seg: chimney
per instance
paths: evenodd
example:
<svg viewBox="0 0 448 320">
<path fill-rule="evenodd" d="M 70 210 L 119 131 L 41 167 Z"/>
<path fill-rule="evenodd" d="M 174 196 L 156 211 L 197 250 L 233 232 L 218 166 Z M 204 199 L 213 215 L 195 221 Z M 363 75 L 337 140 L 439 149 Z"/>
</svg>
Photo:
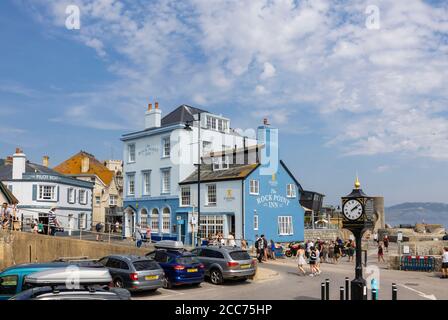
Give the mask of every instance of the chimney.
<svg viewBox="0 0 448 320">
<path fill-rule="evenodd" d="M 12 179 L 16 180 L 17 179 L 22 179 L 22 175 L 26 172 L 26 156 L 20 148 L 16 148 L 16 151 L 12 158 L 12 166 L 13 164 L 12 173 Z"/>
<path fill-rule="evenodd" d="M 49 156 L 43 156 L 42 162 L 43 166 L 48 167 L 49 167 Z"/>
<path fill-rule="evenodd" d="M 152 104 L 149 104 L 145 116 L 145 129 L 157 128 L 161 126 L 161 109 L 160 111 L 158 102 L 155 102 L 155 107 L 156 108 L 152 109 Z"/>
<path fill-rule="evenodd" d="M 81 161 L 81 173 L 87 173 L 89 171 L 90 163 L 89 157 L 85 156 L 84 155 Z"/>
<path fill-rule="evenodd" d="M 263 119 L 263 123 L 265 126 L 269 125 L 268 120 L 269 119 L 265 118 Z"/>
</svg>

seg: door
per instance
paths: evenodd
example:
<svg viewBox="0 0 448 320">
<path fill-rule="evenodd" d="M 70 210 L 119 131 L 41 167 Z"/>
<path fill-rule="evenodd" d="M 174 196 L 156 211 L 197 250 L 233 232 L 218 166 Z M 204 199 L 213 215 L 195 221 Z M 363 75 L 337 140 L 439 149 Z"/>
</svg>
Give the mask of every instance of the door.
<svg viewBox="0 0 448 320">
<path fill-rule="evenodd" d="M 229 232 L 233 234 L 235 234 L 235 216 L 233 215 L 231 215 L 231 219 L 230 228 Z"/>
</svg>

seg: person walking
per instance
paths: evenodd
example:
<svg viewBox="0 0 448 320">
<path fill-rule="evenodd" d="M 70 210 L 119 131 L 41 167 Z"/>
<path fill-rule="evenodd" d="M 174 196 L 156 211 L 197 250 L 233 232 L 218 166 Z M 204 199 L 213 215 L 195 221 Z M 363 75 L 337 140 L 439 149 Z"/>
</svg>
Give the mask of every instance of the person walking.
<svg viewBox="0 0 448 320">
<path fill-rule="evenodd" d="M 379 242 L 378 245 L 378 262 L 385 262 L 384 257 L 383 247 L 381 242 Z"/>
<path fill-rule="evenodd" d="M 269 260 L 268 259 L 268 243 L 264 235 L 262 235 L 263 242 L 264 248 L 263 254 L 264 260 L 265 261 Z"/>
<path fill-rule="evenodd" d="M 34 234 L 38 234 L 39 233 L 39 229 L 38 225 L 39 223 L 38 219 L 35 219 L 33 225 L 33 232 Z"/>
<path fill-rule="evenodd" d="M 234 247 L 235 246 L 236 246 L 235 238 L 233 234 L 234 233 L 229 233 L 228 240 L 228 246 Z"/>
<path fill-rule="evenodd" d="M 316 246 L 314 249 L 316 256 L 316 262 L 315 267 L 316 275 L 320 275 L 321 273 L 320 265 L 321 261 L 320 253 L 321 255 L 321 253 L 319 249 L 319 246 Z"/>
<path fill-rule="evenodd" d="M 355 245 L 354 241 L 350 239 L 347 245 L 348 257 L 348 262 L 354 262 Z"/>
<path fill-rule="evenodd" d="M 270 243 L 270 257 L 272 260 L 276 260 L 275 255 L 276 246 L 273 240 L 271 238 Z"/>
<path fill-rule="evenodd" d="M 60 228 L 60 224 L 57 218 L 56 217 L 56 212 L 57 208 L 56 207 L 52 207 L 48 214 L 48 223 L 49 229 L 48 227 L 48 232 L 50 236 L 55 236 L 56 231 L 59 226 Z"/>
<path fill-rule="evenodd" d="M 296 255 L 298 262 L 298 267 L 299 271 L 301 271 L 303 275 L 306 275 L 306 271 L 304 269 L 305 264 L 306 266 L 305 251 L 303 246 L 300 246 L 297 252 L 297 255 Z"/>
<path fill-rule="evenodd" d="M 328 245 L 328 262 L 334 263 L 334 241 L 331 241 Z"/>
<path fill-rule="evenodd" d="M 310 256 L 309 260 L 310 268 L 310 276 L 314 277 L 316 274 L 316 262 L 317 258 L 315 249 L 316 248 L 312 247 L 310 249 Z"/>
<path fill-rule="evenodd" d="M 142 243 L 142 233 L 140 228 L 140 224 L 137 223 L 136 226 L 135 231 L 135 235 L 136 247 L 139 248 L 141 247 Z"/>
<path fill-rule="evenodd" d="M 4 230 L 9 228 L 11 224 L 12 216 L 11 210 L 8 206 L 8 203 L 4 202 L 2 205 L 1 210 L 1 222 L 0 222 Z"/>
<path fill-rule="evenodd" d="M 377 244 L 378 242 L 378 234 L 376 231 L 373 235 L 373 239 Z"/>
<path fill-rule="evenodd" d="M 334 263 L 337 264 L 339 263 L 339 258 L 340 258 L 342 254 L 342 250 L 341 245 L 337 240 L 334 245 Z"/>
<path fill-rule="evenodd" d="M 102 241 L 102 237 L 101 233 L 103 228 L 103 226 L 101 222 L 98 222 L 95 227 L 97 233 L 96 237 L 96 241 Z"/>
<path fill-rule="evenodd" d="M 444 251 L 442 255 L 442 277 L 440 277 L 444 279 L 448 278 L 448 247 L 444 247 Z"/>
<path fill-rule="evenodd" d="M 385 235 L 383 239 L 384 247 L 387 254 L 388 252 L 389 240 L 387 235 Z"/>
<path fill-rule="evenodd" d="M 264 254 L 264 248 L 265 250 L 264 243 L 264 238 L 263 240 L 264 235 L 263 235 L 257 240 L 256 244 L 257 252 L 257 258 L 260 264 L 261 263 L 262 263 L 263 258 Z"/>
</svg>

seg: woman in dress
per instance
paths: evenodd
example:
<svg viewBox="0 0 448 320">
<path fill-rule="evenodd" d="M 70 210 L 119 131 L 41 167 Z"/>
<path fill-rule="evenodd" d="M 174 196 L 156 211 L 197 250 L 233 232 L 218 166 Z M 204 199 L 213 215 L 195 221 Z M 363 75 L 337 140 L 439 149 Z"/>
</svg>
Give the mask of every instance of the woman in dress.
<svg viewBox="0 0 448 320">
<path fill-rule="evenodd" d="M 301 271 L 303 275 L 306 275 L 306 271 L 304 269 L 304 265 L 306 265 L 305 255 L 305 251 L 303 247 L 304 246 L 300 246 L 297 252 L 297 254 L 296 256 L 298 260 L 298 267 L 299 271 Z"/>
<path fill-rule="evenodd" d="M 385 262 L 384 257 L 383 247 L 381 242 L 379 242 L 378 247 L 378 262 Z"/>
</svg>

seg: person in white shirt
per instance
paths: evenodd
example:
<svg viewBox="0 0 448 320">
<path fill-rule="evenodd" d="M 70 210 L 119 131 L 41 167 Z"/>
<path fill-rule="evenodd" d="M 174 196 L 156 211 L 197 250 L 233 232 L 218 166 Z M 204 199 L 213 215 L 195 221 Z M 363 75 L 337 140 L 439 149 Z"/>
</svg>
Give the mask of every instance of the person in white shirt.
<svg viewBox="0 0 448 320">
<path fill-rule="evenodd" d="M 442 256 L 442 278 L 446 279 L 447 277 L 448 279 L 448 247 L 444 247 L 444 252 Z"/>
<path fill-rule="evenodd" d="M 234 247 L 235 245 L 236 247 L 236 244 L 234 236 L 232 233 L 229 233 L 228 238 L 228 246 Z"/>
</svg>

